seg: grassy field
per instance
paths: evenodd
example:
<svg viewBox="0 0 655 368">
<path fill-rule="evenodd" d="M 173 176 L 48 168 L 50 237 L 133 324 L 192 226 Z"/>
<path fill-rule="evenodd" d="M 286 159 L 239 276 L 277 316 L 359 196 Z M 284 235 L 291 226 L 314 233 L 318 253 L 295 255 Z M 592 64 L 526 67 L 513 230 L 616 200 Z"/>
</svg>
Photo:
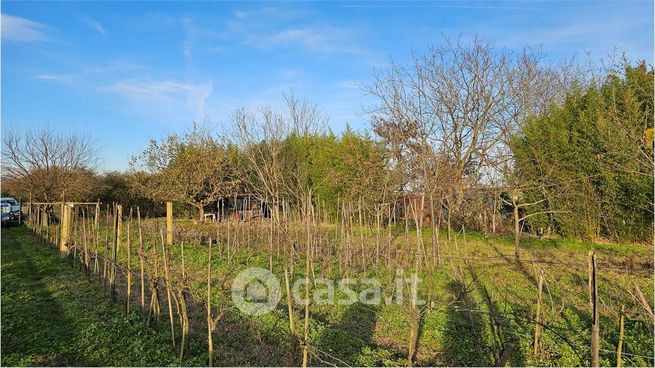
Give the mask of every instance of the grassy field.
<svg viewBox="0 0 655 368">
<path fill-rule="evenodd" d="M 626 309 L 624 349 L 624 365 L 653 365 L 653 326 L 645 312 L 632 295 L 637 286 L 653 305 L 653 248 L 648 246 L 586 243 L 553 239 L 523 239 L 521 260 L 513 258 L 513 245 L 509 237 L 485 237 L 479 234 L 460 234 L 450 242 L 442 240 L 443 265 L 422 270 L 418 294 L 428 302 L 422 309 L 416 365 L 494 365 L 504 345 L 516 344 L 509 360 L 509 365 L 589 365 L 591 318 L 587 288 L 587 254 L 592 248 L 598 253 L 599 275 L 601 361 L 603 365 L 615 365 L 619 315 L 622 303 Z M 36 365 L 41 364 L 102 365 L 158 365 L 179 364 L 176 351 L 172 348 L 167 320 L 146 327 L 142 313 L 124 314 L 122 302 L 111 303 L 105 289 L 96 280 L 88 282 L 83 272 L 60 259 L 58 252 L 37 242 L 25 228 L 3 230 L 2 298 L 3 364 Z M 232 249 L 228 258 L 223 238 L 212 259 L 214 286 L 212 304 L 225 313 L 214 333 L 216 365 L 298 365 L 297 354 L 290 343 L 287 308 L 284 299 L 272 313 L 258 317 L 244 316 L 232 303 L 226 292 L 234 275 L 246 267 L 269 267 L 265 231 L 246 236 L 247 227 L 233 230 Z M 312 365 L 406 366 L 410 322 L 407 304 L 372 305 L 356 303 L 348 306 L 312 305 L 309 341 Z M 186 240 L 185 261 L 191 292 L 197 298 L 191 314 L 191 345 L 183 365 L 206 365 L 206 327 L 202 303 L 206 287 L 207 245 Z M 387 295 L 393 293 L 395 271 L 403 266 L 401 262 L 355 267 L 347 272 L 352 277 L 376 277 Z M 543 329 L 539 355 L 532 354 L 538 275 L 542 270 L 545 282 L 542 312 Z M 317 255 L 314 265 L 315 275 L 339 280 L 345 274 L 328 253 Z M 179 223 L 176 228 L 194 233 L 225 234 L 225 227 Z M 173 279 L 180 279 L 181 249 L 177 243 L 171 250 Z M 393 242 L 412 244 L 416 238 L 405 238 L 401 228 L 393 232 Z M 272 270 L 282 281 L 285 259 L 277 257 Z M 148 251 L 157 251 L 156 236 L 146 240 Z M 302 275 L 302 260 L 297 260 L 294 279 Z M 295 306 L 296 322 L 301 325 L 302 307 Z M 135 248 L 133 244 L 132 269 L 138 273 Z M 127 249 L 123 246 L 118 260 L 124 263 Z M 429 245 L 429 235 L 426 231 L 424 242 Z M 406 255 L 400 250 L 398 260 Z"/>
<path fill-rule="evenodd" d="M 170 346 L 167 334 L 145 325 L 142 314 L 137 312 L 126 315 L 121 304 L 110 301 L 104 288 L 94 280 L 88 281 L 81 270 L 60 258 L 58 250 L 40 244 L 26 227 L 2 229 L 2 366 L 40 366 L 44 365 L 65 366 L 73 365 L 82 366 L 168 365 L 178 363 L 177 353 Z"/>
</svg>

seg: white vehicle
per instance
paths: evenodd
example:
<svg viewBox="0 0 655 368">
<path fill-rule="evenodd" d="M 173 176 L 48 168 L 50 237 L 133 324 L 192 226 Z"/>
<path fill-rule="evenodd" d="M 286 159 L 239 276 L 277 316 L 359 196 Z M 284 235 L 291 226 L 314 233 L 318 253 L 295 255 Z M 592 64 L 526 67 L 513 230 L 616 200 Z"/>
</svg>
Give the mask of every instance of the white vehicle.
<svg viewBox="0 0 655 368">
<path fill-rule="evenodd" d="M 2 225 L 16 224 L 20 223 L 22 215 L 21 210 L 21 205 L 15 198 L 11 197 L 0 197 L 0 207 L 1 221 Z"/>
</svg>

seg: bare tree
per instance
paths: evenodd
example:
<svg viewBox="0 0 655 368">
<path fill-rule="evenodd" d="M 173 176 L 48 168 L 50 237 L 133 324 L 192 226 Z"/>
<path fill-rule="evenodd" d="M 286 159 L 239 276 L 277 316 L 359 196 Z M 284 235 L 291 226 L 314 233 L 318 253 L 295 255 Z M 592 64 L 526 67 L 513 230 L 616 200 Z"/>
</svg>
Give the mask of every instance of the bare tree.
<svg viewBox="0 0 655 368">
<path fill-rule="evenodd" d="M 406 168 L 408 180 L 406 188 L 427 195 L 433 218 L 435 215 L 435 201 L 439 201 L 438 209 L 447 208 L 448 218 L 460 208 L 467 189 L 479 182 L 480 174 L 489 168 L 490 159 L 501 140 L 512 99 L 511 85 L 516 73 L 517 63 L 513 54 L 476 37 L 466 44 L 462 39 L 452 40 L 445 38 L 442 45 L 431 47 L 425 52 L 412 52 L 412 64 L 405 67 L 392 63 L 389 71 L 374 74 L 372 82 L 364 88 L 367 93 L 377 98 L 378 104 L 368 110 L 375 131 L 391 148 L 399 164 Z M 436 178 L 440 178 L 440 184 L 436 185 Z M 443 180 L 444 174 L 449 179 Z"/>
<path fill-rule="evenodd" d="M 542 112 L 553 102 L 562 100 L 570 83 L 568 64 L 545 66 L 540 63 L 542 57 L 538 50 L 526 49 L 516 54 L 475 37 L 470 40 L 444 38 L 442 45 L 429 47 L 425 52 L 412 52 L 412 62 L 407 66 L 400 66 L 392 62 L 389 71 L 374 74 L 372 82 L 364 88 L 365 92 L 377 99 L 378 103 L 368 110 L 374 130 L 390 148 L 396 163 L 405 169 L 407 177 L 405 190 L 425 195 L 433 218 L 433 246 L 438 241 L 434 234 L 438 234 L 436 218 L 443 208 L 447 215 L 446 220 L 450 236 L 451 216 L 460 212 L 465 201 L 476 201 L 471 191 L 482 186 L 499 186 L 510 189 L 515 181 L 510 146 L 511 139 L 520 129 L 528 116 Z"/>
<path fill-rule="evenodd" d="M 25 197 L 48 202 L 73 199 L 83 199 L 92 192 L 94 180 L 94 170 L 98 162 L 97 149 L 94 143 L 88 136 L 74 135 L 64 135 L 51 128 L 46 127 L 36 130 L 10 131 L 5 134 L 3 138 L 2 161 L 2 174 L 3 184 L 15 194 Z"/>
<path fill-rule="evenodd" d="M 274 218 L 278 217 L 278 212 L 282 199 L 293 196 L 297 203 L 302 203 L 309 189 L 304 186 L 302 178 L 305 173 L 299 170 L 295 172 L 285 172 L 285 165 L 283 156 L 286 139 L 292 135 L 305 136 L 318 133 L 322 131 L 327 122 L 327 118 L 316 105 L 304 100 L 300 100 L 291 95 L 284 95 L 285 113 L 274 112 L 270 107 L 261 107 L 258 112 L 250 112 L 243 108 L 236 111 L 232 119 L 234 131 L 229 136 L 233 144 L 240 149 L 248 164 L 249 169 L 244 172 L 243 181 L 252 191 L 271 203 Z"/>
</svg>

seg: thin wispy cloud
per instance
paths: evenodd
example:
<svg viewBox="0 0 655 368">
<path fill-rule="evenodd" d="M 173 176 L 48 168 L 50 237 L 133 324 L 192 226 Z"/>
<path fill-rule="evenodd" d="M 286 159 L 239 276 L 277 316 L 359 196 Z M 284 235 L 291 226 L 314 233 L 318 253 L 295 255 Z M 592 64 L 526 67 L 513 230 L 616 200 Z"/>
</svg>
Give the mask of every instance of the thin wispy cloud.
<svg viewBox="0 0 655 368">
<path fill-rule="evenodd" d="M 198 31 L 190 18 L 184 18 L 182 21 L 182 26 L 185 34 L 185 38 L 183 44 L 183 51 L 184 55 L 187 60 L 191 59 L 192 55 L 193 44 L 198 35 Z"/>
<path fill-rule="evenodd" d="M 184 35 L 183 48 L 183 53 L 186 60 L 191 60 L 193 56 L 193 51 L 196 44 L 199 40 L 206 41 L 201 43 L 206 47 L 208 43 L 213 45 L 213 41 L 218 38 L 222 38 L 226 37 L 226 34 L 220 31 L 209 28 L 205 28 L 198 26 L 192 17 L 185 17 L 181 19 L 181 24 Z M 212 50 L 216 51 L 218 48 L 214 46 L 210 46 Z"/>
<path fill-rule="evenodd" d="M 2 13 L 1 16 L 1 20 L 2 40 L 7 41 L 33 43 L 51 41 L 51 37 L 49 35 L 51 29 L 47 26 L 41 23 L 24 18 L 14 16 Z"/>
<path fill-rule="evenodd" d="M 244 39 L 244 43 L 261 49 L 270 50 L 278 48 L 295 48 L 305 52 L 316 53 L 329 53 L 366 54 L 365 50 L 356 43 L 352 30 L 331 26 L 315 25 L 277 30 L 255 30 L 245 25 L 240 25 L 237 27 L 233 25 L 233 31 L 241 34 Z"/>
<path fill-rule="evenodd" d="M 262 50 L 293 49 L 303 52 L 318 54 L 327 54 L 340 53 L 367 56 L 368 52 L 361 46 L 357 38 L 358 34 L 363 33 L 361 27 L 340 27 L 328 24 L 303 24 L 302 11 L 285 11 L 273 8 L 263 8 L 250 11 L 237 10 L 230 13 L 228 18 L 224 22 L 224 27 L 220 27 L 199 23 L 197 19 L 186 17 L 181 19 L 181 25 L 184 37 L 182 47 L 185 60 L 191 60 L 194 54 L 195 47 L 203 51 L 221 49 L 215 45 L 217 40 L 222 44 L 236 40 L 242 44 Z M 294 26 L 289 26 L 288 21 L 297 19 Z"/>
<path fill-rule="evenodd" d="M 295 80 L 300 78 L 304 76 L 305 74 L 304 70 L 303 70 L 299 68 L 284 68 L 277 72 L 278 75 L 282 78 L 286 80 Z"/>
<path fill-rule="evenodd" d="M 235 11 L 231 13 L 233 14 L 232 15 L 237 18 L 241 18 L 242 19 L 248 17 L 249 13 L 245 11 Z"/>
<path fill-rule="evenodd" d="M 525 47 L 538 47 L 546 63 L 566 61 L 576 56 L 585 64 L 587 56 L 595 62 L 613 52 L 626 55 L 630 60 L 646 59 L 652 65 L 653 45 L 653 1 L 625 1 L 434 0 L 430 1 L 355 1 L 334 3 L 320 2 L 199 2 L 193 5 L 124 2 L 121 6 L 91 6 L 83 2 L 29 2 L 7 1 L 2 3 L 2 43 L 3 119 L 27 126 L 50 120 L 63 126 L 96 124 L 102 138 L 116 158 L 124 154 L 124 145 L 116 145 L 115 141 L 140 143 L 164 125 L 174 132 L 190 121 L 206 117 L 217 122 L 229 121 L 231 112 L 242 105 L 254 109 L 261 105 L 279 106 L 281 94 L 289 91 L 318 104 L 331 116 L 331 127 L 338 132 L 348 121 L 355 128 L 369 126 L 363 108 L 374 104 L 373 97 L 366 95 L 358 85 L 370 83 L 373 70 L 387 70 L 391 58 L 400 65 L 411 64 L 412 50 L 421 51 L 430 45 L 439 46 L 442 35 L 466 38 L 476 35 L 512 52 L 520 52 Z"/>
<path fill-rule="evenodd" d="M 357 4 L 343 4 L 342 6 L 346 8 L 436 8 L 467 9 L 512 10 L 543 10 L 548 9 L 543 7 L 525 6 L 504 6 L 482 5 L 452 4 L 417 3 L 412 3 L 409 2 L 405 3 L 391 3 L 387 4 L 383 3 Z"/>
<path fill-rule="evenodd" d="M 597 60 L 618 47 L 622 50 L 635 54 L 635 50 L 645 50 L 652 46 L 652 31 L 646 44 L 641 37 L 633 37 L 636 29 L 652 28 L 652 18 L 636 18 L 630 13 L 615 12 L 612 17 L 608 17 L 601 22 L 597 20 L 604 12 L 596 9 L 595 13 L 591 12 L 585 17 L 570 15 L 559 17 L 556 22 L 541 23 L 533 24 L 516 15 L 508 15 L 496 22 L 492 22 L 480 29 L 498 43 L 511 48 L 520 48 L 528 46 L 543 46 L 549 56 L 563 54 L 567 57 L 575 56 L 569 52 L 562 53 L 558 50 L 575 50 L 579 53 L 592 52 L 592 57 Z M 523 32 L 508 32 L 504 24 L 512 24 L 523 29 Z"/>
<path fill-rule="evenodd" d="M 75 74 L 49 74 L 45 73 L 47 74 L 39 74 L 35 76 L 34 75 L 34 79 L 50 81 L 58 82 L 63 83 L 69 83 L 73 82 L 75 78 Z"/>
<path fill-rule="evenodd" d="M 340 33 L 344 33 L 339 30 L 334 29 L 328 30 L 329 29 L 322 30 L 315 28 L 306 27 L 306 28 L 284 30 L 271 35 L 263 39 L 260 46 L 264 47 L 268 46 L 300 44 L 310 51 L 319 52 L 327 52 L 335 49 L 335 45 L 331 41 Z"/>
<path fill-rule="evenodd" d="M 64 73 L 44 72 L 38 74 L 33 77 L 33 79 L 62 83 L 74 83 L 78 82 L 82 83 L 86 83 L 90 82 L 91 77 L 106 75 L 114 75 L 118 73 L 124 73 L 144 69 L 142 65 L 130 62 L 129 61 L 117 60 L 105 64 L 93 66 L 91 65 L 84 65 L 75 68 L 75 72 Z"/>
<path fill-rule="evenodd" d="M 83 15 L 77 18 L 83 24 L 89 27 L 99 33 L 103 35 L 106 35 L 107 33 L 102 23 L 99 21 L 87 15 Z"/>
<path fill-rule="evenodd" d="M 241 38 L 243 44 L 266 50 L 271 50 L 279 48 L 295 48 L 305 52 L 314 53 L 336 53 L 365 54 L 364 49 L 360 46 L 356 36 L 363 31 L 360 27 L 341 27 L 322 22 L 305 24 L 306 13 L 301 10 L 288 10 L 268 7 L 254 10 L 249 12 L 243 11 L 235 11 L 231 13 L 231 17 L 225 21 L 226 27 L 233 36 Z M 293 20 L 294 26 L 287 25 Z"/>
<path fill-rule="evenodd" d="M 345 80 L 337 83 L 337 86 L 344 89 L 349 89 L 353 90 L 356 89 L 360 89 L 360 83 L 354 80 Z"/>
<path fill-rule="evenodd" d="M 130 101 L 138 103 L 144 102 L 149 104 L 163 108 L 167 108 L 179 105 L 181 100 L 187 110 L 199 117 L 203 116 L 206 110 L 205 105 L 207 99 L 213 91 L 213 82 L 199 84 L 169 80 L 145 79 L 126 79 L 114 83 L 106 87 L 101 88 L 102 91 L 108 92 Z"/>
</svg>

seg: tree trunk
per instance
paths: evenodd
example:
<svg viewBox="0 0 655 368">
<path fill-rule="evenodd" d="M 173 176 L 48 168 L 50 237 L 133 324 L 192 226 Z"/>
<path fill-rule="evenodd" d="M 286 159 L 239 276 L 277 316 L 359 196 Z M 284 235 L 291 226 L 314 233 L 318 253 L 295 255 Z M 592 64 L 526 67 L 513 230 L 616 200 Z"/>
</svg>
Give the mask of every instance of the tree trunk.
<svg viewBox="0 0 655 368">
<path fill-rule="evenodd" d="M 492 233 L 495 234 L 496 232 L 496 220 L 497 202 L 497 197 L 494 197 L 494 206 L 492 216 Z"/>
<path fill-rule="evenodd" d="M 432 191 L 429 196 L 430 206 L 430 225 L 432 229 L 431 234 L 431 244 L 433 267 L 437 262 L 437 256 L 438 252 L 436 248 L 437 248 L 436 231 L 435 210 L 434 205 L 434 197 Z"/>
<path fill-rule="evenodd" d="M 515 250 L 515 254 L 516 258 L 519 258 L 520 242 L 520 231 L 521 233 L 520 225 L 520 221 L 518 207 L 514 200 L 512 203 L 513 205 L 514 228 L 514 236 Z"/>
<path fill-rule="evenodd" d="M 200 223 L 204 222 L 204 216 L 205 214 L 204 209 L 204 205 L 202 204 L 194 204 L 195 207 L 198 208 L 199 214 L 199 221 Z"/>
<path fill-rule="evenodd" d="M 447 200 L 447 211 L 448 209 L 447 216 L 447 238 L 449 242 L 451 239 L 451 231 L 452 233 L 451 224 L 451 212 L 452 214 L 451 208 L 451 204 L 450 200 Z"/>
</svg>

